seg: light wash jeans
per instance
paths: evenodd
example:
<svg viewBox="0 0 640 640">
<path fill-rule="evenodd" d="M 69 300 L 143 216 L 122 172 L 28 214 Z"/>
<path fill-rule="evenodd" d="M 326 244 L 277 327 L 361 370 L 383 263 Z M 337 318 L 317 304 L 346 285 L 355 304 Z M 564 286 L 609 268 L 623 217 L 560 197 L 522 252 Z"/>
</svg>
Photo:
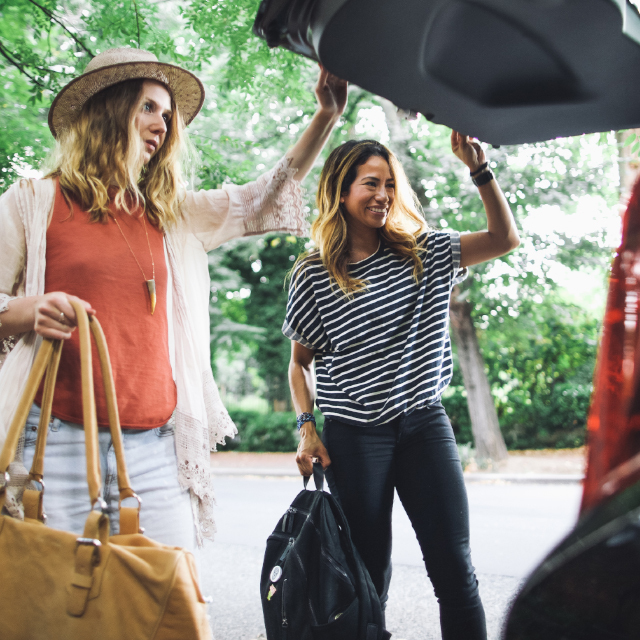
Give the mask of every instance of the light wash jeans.
<svg viewBox="0 0 640 640">
<path fill-rule="evenodd" d="M 173 426 L 166 425 L 152 430 L 122 429 L 127 468 L 133 489 L 142 500 L 140 520 L 147 536 L 158 542 L 183 548 L 195 554 L 196 547 L 195 528 L 188 490 L 181 489 L 179 483 Z M 84 431 L 82 426 L 52 418 L 49 424 L 44 463 L 44 505 L 48 526 L 81 534 L 88 514 L 91 508 L 86 477 L 86 463 Z M 102 499 L 106 502 L 112 535 L 119 532 L 118 504 L 119 500 L 115 455 L 109 430 L 100 428 L 99 433 L 99 449 L 103 491 Z M 25 467 L 29 469 L 33 460 L 40 410 L 34 403 L 26 423 L 24 459 Z M 132 506 L 134 500 L 128 499 L 125 506 Z"/>
</svg>

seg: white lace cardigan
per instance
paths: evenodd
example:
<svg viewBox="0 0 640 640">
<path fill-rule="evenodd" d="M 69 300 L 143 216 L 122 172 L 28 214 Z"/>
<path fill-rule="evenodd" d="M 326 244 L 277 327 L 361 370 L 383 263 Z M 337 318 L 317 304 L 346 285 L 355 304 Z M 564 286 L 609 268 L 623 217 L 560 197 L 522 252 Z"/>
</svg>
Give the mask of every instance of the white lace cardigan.
<svg viewBox="0 0 640 640">
<path fill-rule="evenodd" d="M 220 398 L 210 367 L 209 308 L 210 285 L 207 252 L 234 238 L 281 230 L 299 236 L 308 235 L 308 226 L 303 211 L 302 192 L 287 159 L 283 158 L 274 168 L 253 182 L 240 186 L 226 185 L 221 190 L 188 191 L 182 205 L 183 220 L 178 227 L 167 232 L 165 238 L 172 288 L 170 293 L 169 338 L 174 356 L 172 364 L 177 387 L 177 405 L 174 416 L 180 483 L 190 490 L 199 544 L 205 538 L 212 538 L 215 531 L 209 457 L 210 451 L 237 432 Z M 55 197 L 54 181 L 50 180 L 21 180 L 0 196 L 0 320 L 12 297 L 44 294 L 45 274 L 46 232 Z M 0 348 L 4 353 L 0 360 L 0 448 L 4 445 L 8 428 L 23 389 L 40 341 L 34 331 L 21 335 L 15 344 L 9 339 Z M 12 515 L 22 517 L 21 495 L 26 479 L 21 447 L 11 468 L 11 480 L 6 505 Z"/>
</svg>

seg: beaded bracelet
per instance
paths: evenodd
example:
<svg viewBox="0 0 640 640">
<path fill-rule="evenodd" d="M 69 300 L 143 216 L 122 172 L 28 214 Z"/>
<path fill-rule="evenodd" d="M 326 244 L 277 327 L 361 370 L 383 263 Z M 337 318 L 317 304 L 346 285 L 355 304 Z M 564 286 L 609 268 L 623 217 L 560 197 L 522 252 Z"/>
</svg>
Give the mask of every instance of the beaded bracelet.
<svg viewBox="0 0 640 640">
<path fill-rule="evenodd" d="M 300 430 L 303 424 L 307 422 L 312 422 L 316 426 L 316 421 L 313 413 L 304 412 L 298 415 L 296 420 L 298 432 Z"/>
<path fill-rule="evenodd" d="M 489 168 L 487 170 L 476 177 L 472 177 L 472 181 L 476 187 L 482 186 L 494 179 L 494 174 Z"/>
</svg>

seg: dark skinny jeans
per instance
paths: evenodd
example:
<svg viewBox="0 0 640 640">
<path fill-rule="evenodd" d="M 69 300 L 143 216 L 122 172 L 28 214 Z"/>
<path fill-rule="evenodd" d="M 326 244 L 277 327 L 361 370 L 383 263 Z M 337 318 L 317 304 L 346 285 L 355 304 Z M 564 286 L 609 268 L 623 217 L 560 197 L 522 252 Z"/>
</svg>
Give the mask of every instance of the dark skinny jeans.
<svg viewBox="0 0 640 640">
<path fill-rule="evenodd" d="M 355 545 L 368 569 L 382 603 L 386 603 L 391 575 L 392 511 L 395 488 L 415 531 L 428 574 L 439 602 L 442 640 L 486 640 L 485 615 L 479 595 L 477 581 L 470 557 L 468 504 L 460 460 L 450 422 L 442 405 L 438 403 L 400 416 L 386 424 L 372 427 L 352 426 L 330 418 L 326 419 L 322 438 L 333 462 L 327 471 L 327 480 L 332 493 L 337 496 L 347 518 Z"/>
</svg>

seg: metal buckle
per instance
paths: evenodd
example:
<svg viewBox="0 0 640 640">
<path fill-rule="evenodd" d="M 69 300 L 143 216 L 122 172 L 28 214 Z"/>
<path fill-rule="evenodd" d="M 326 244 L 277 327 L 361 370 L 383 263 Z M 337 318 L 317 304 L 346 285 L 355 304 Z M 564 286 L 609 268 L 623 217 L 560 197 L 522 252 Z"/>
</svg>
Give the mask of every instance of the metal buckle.
<svg viewBox="0 0 640 640">
<path fill-rule="evenodd" d="M 45 484 L 44 479 L 39 480 L 32 478 L 28 481 L 32 483 L 40 483 L 42 488 L 40 490 L 41 494 L 44 494 L 45 490 Z"/>
<path fill-rule="evenodd" d="M 79 545 L 101 547 L 102 545 L 101 541 L 98 539 L 80 537 L 76 539 L 76 544 Z"/>
<path fill-rule="evenodd" d="M 132 499 L 136 499 L 138 503 L 138 513 L 139 513 L 141 509 L 142 500 L 134 491 L 132 495 L 120 500 L 119 501 L 118 509 L 122 508 L 122 504 L 124 500 Z M 139 526 L 138 531 L 139 534 L 144 534 L 146 528 Z"/>
<path fill-rule="evenodd" d="M 91 562 L 93 566 L 97 566 L 100 562 L 101 558 L 101 554 L 100 550 L 102 545 L 101 541 L 98 539 L 80 537 L 76 539 L 76 551 L 79 546 L 88 546 L 93 547 L 92 558 Z"/>
<path fill-rule="evenodd" d="M 32 482 L 36 482 L 40 483 L 42 488 L 41 490 L 41 494 L 42 498 L 43 498 L 45 491 L 45 484 L 44 479 L 40 479 L 42 480 L 32 480 Z M 42 505 L 42 518 L 43 524 L 47 525 L 46 524 L 47 520 L 47 516 L 44 509 L 44 502 Z"/>
<path fill-rule="evenodd" d="M 142 499 L 134 492 L 132 493 L 134 494 L 123 499 L 119 500 L 119 503 L 118 508 L 120 509 L 124 500 L 133 499 L 137 500 L 138 504 L 138 511 L 140 511 L 142 502 Z"/>
<path fill-rule="evenodd" d="M 3 475 L 4 476 L 0 476 L 0 490 L 4 489 L 6 486 L 10 481 L 10 476 L 9 474 L 6 470 Z"/>
<path fill-rule="evenodd" d="M 37 483 L 41 484 L 41 491 L 40 489 L 41 496 L 44 496 L 45 490 L 45 484 L 44 479 L 36 480 L 37 479 L 32 479 L 29 481 L 33 483 Z M 42 522 L 46 525 L 47 520 L 47 516 L 44 509 L 44 505 L 43 503 L 42 510 Z"/>
<path fill-rule="evenodd" d="M 91 506 L 92 510 L 95 510 L 97 505 L 99 506 L 99 510 L 105 515 L 108 507 L 107 504 L 103 499 L 99 498 L 98 498 L 93 501 Z"/>
</svg>

